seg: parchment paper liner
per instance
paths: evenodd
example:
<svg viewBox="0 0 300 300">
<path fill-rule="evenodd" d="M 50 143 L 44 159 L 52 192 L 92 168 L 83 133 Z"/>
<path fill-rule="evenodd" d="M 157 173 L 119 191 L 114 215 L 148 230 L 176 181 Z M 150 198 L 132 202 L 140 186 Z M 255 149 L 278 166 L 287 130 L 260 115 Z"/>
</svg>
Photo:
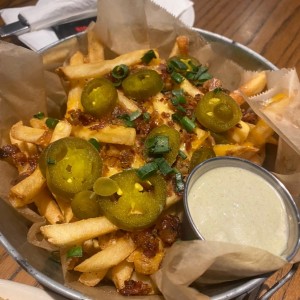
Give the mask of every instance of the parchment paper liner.
<svg viewBox="0 0 300 300">
<path fill-rule="evenodd" d="M 125 0 L 99 1 L 99 14 L 96 29 L 102 40 L 110 52 L 122 53 L 148 46 L 158 48 L 163 57 L 167 56 L 173 46 L 175 38 L 178 34 L 184 34 L 189 36 L 191 41 L 191 54 L 195 56 L 203 63 L 208 63 L 212 74 L 223 80 L 225 88 L 234 89 L 254 74 L 247 72 L 235 63 L 228 60 L 219 53 L 212 51 L 213 45 L 207 43 L 196 33 L 149 1 Z M 286 263 L 283 259 L 261 250 L 243 246 L 213 242 L 194 241 L 192 242 L 180 242 L 174 245 L 166 256 L 162 269 L 153 276 L 158 286 L 166 299 L 208 299 L 206 296 L 187 286 L 200 276 L 206 282 L 214 283 L 252 276 L 278 269 Z M 48 59 L 48 65 L 43 66 L 41 56 L 29 50 L 6 43 L 0 41 L 0 103 L 1 145 L 6 144 L 8 140 L 7 135 L 8 130 L 15 122 L 22 120 L 26 123 L 29 118 L 38 111 L 46 111 L 47 106 L 49 115 L 58 116 L 66 99 L 66 95 L 59 79 L 52 71 L 57 62 L 52 58 L 44 57 L 44 62 Z M 291 190 L 296 199 L 300 194 L 297 174 L 300 170 L 300 162 L 299 155 L 280 138 L 277 158 L 276 171 L 281 173 L 277 175 Z M 299 106 L 299 85 L 294 84 L 296 75 L 294 70 L 268 72 L 268 91 L 258 97 L 246 100 L 252 107 L 267 100 L 276 86 L 289 95 L 293 95 L 293 105 Z M 78 283 L 69 273 L 65 272 L 66 284 L 78 290 L 94 299 L 123 299 L 112 287 L 88 288 Z M 6 201 L 11 181 L 16 174 L 15 170 L 1 161 L 1 182 L 0 195 Z M 27 207 L 19 211 L 37 225 L 43 221 Z M 298 145 L 293 136 L 288 135 L 289 128 L 287 125 L 288 145 Z M 35 230 L 31 230 L 29 237 L 31 242 L 40 243 L 35 235 Z M 71 52 L 61 52 L 56 56 L 52 54 L 61 61 Z M 132 297 L 132 299 L 161 299 L 161 296 Z M 80 46 L 72 42 L 73 50 Z M 235 260 L 234 268 L 229 268 Z M 273 129 L 277 128 L 276 124 L 272 124 Z M 290 169 L 291 161 L 294 168 Z M 205 276 L 201 276 L 208 269 Z M 131 14 L 134 8 L 135 14 Z M 291 101 L 286 107 L 290 107 Z M 43 244 L 43 248 L 49 247 Z M 264 117 L 263 113 L 259 114 Z"/>
</svg>

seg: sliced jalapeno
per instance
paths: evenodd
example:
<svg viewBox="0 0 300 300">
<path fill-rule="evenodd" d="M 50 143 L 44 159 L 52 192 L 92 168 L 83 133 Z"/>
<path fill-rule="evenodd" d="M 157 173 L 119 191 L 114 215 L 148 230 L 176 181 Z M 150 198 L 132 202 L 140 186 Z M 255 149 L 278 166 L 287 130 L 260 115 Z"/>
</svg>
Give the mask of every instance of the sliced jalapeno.
<svg viewBox="0 0 300 300">
<path fill-rule="evenodd" d="M 81 97 L 81 101 L 84 111 L 96 117 L 100 117 L 109 112 L 113 110 L 117 102 L 117 91 L 113 84 L 108 80 L 104 78 L 96 78 L 88 82 L 83 89 Z"/>
<path fill-rule="evenodd" d="M 100 215 L 101 211 L 97 200 L 97 196 L 94 192 L 87 190 L 75 194 L 74 198 L 71 202 L 71 207 L 74 214 L 76 218 L 81 219 L 85 219 L 90 218 L 97 217 Z"/>
<path fill-rule="evenodd" d="M 148 227 L 154 223 L 161 213 L 165 205 L 167 196 L 166 191 L 166 183 L 162 176 L 156 174 L 150 177 L 146 180 L 142 180 L 138 177 L 135 169 L 126 170 L 111 177 L 112 180 L 116 181 L 121 191 L 121 195 L 119 197 L 115 195 L 110 197 L 99 197 L 99 204 L 104 215 L 112 222 L 122 229 L 127 230 L 140 230 Z"/>
<path fill-rule="evenodd" d="M 46 178 L 49 189 L 55 194 L 68 198 L 72 198 L 77 193 L 81 191 L 91 189 L 96 179 L 101 176 L 102 170 L 102 161 L 96 148 L 89 142 L 79 138 L 71 137 L 66 137 L 58 140 L 52 143 L 45 149 L 40 158 L 39 165 Z"/>
<path fill-rule="evenodd" d="M 242 116 L 241 110 L 238 104 L 227 94 L 223 92 L 218 90 L 219 91 L 213 91 L 206 93 L 202 99 L 198 103 L 196 108 L 195 113 L 197 119 L 203 126 L 212 131 L 217 133 L 226 131 L 236 125 L 240 120 Z"/>
<path fill-rule="evenodd" d="M 195 150 L 192 155 L 190 163 L 189 170 L 190 171 L 196 167 L 199 164 L 208 159 L 212 158 L 216 156 L 212 148 L 204 146 L 201 146 L 201 147 Z"/>
<path fill-rule="evenodd" d="M 123 90 L 125 95 L 138 101 L 145 100 L 155 95 L 162 90 L 164 84 L 162 79 L 160 75 L 156 71 L 149 69 L 141 69 L 136 72 L 130 75 L 123 80 L 122 85 Z"/>
<path fill-rule="evenodd" d="M 164 157 L 169 164 L 172 165 L 176 159 L 180 146 L 180 135 L 178 131 L 166 125 L 160 125 L 162 126 L 155 127 L 148 135 L 145 141 L 146 151 L 147 156 L 155 156 L 155 153 L 151 152 L 153 147 L 169 149 L 164 152 L 158 153 L 163 157 Z M 166 137 L 168 140 L 168 145 L 162 142 L 166 141 Z M 153 145 L 154 141 L 157 143 Z"/>
</svg>

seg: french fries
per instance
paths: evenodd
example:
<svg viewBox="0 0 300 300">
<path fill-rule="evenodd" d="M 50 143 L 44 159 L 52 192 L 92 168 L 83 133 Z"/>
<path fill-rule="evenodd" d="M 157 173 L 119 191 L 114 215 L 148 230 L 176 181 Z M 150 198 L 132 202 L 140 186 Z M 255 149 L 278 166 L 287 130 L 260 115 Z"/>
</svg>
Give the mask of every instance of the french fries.
<svg viewBox="0 0 300 300">
<path fill-rule="evenodd" d="M 125 259 L 135 250 L 136 246 L 130 237 L 123 237 L 118 239 L 115 243 L 107 247 L 103 250 L 92 256 L 81 263 L 74 268 L 75 271 L 84 272 L 97 272 L 102 270 L 106 270 L 110 268 L 119 264 Z"/>
<path fill-rule="evenodd" d="M 46 187 L 46 180 L 42 174 L 39 168 L 36 168 L 34 172 L 29 176 L 12 187 L 10 191 L 9 199 L 11 204 L 16 208 L 22 207 L 28 204 L 33 202 L 35 197 Z"/>
<path fill-rule="evenodd" d="M 42 173 L 37 162 L 34 171 L 27 177 L 11 187 L 9 199 L 14 208 L 31 207 L 47 220 L 47 224 L 40 227 L 40 231 L 48 243 L 60 248 L 62 263 L 66 272 L 79 272 L 78 281 L 86 286 L 93 287 L 100 284 L 105 279 L 111 281 L 119 291 L 125 288 L 128 280 L 142 281 L 148 288 L 148 294 L 159 293 L 149 276 L 159 269 L 169 244 L 163 241 L 157 228 L 161 217 L 179 215 L 176 204 L 182 200 L 182 189 L 179 193 L 173 179 L 174 170 L 182 173 L 183 177 L 188 175 L 190 162 L 195 151 L 204 146 L 210 147 L 216 156 L 235 156 L 244 158 L 259 164 L 263 164 L 265 144 L 270 142 L 277 144 L 272 129 L 260 119 L 254 124 L 242 119 L 234 126 L 221 134 L 225 138 L 221 143 L 217 141 L 217 136 L 194 118 L 195 107 L 205 94 L 206 87 L 199 88 L 191 79 L 185 78 L 180 82 L 173 83 L 164 59 L 160 58 L 157 49 L 152 50 L 156 57 L 147 63 L 142 59 L 151 49 L 138 50 L 118 56 L 112 59 L 106 59 L 104 47 L 92 29 L 93 23 L 87 33 L 87 54 L 77 50 L 70 58 L 69 62 L 57 69 L 57 73 L 68 82 L 68 93 L 65 113 L 54 128 L 48 128 L 46 118 L 32 118 L 27 126 L 21 121 L 13 125 L 9 133 L 11 144 L 16 145 L 23 156 L 29 160 L 25 163 L 18 166 L 19 174 L 28 169 L 30 158 L 42 153 L 46 147 L 56 141 L 69 137 L 75 137 L 101 144 L 98 152 L 103 164 L 102 177 L 109 177 L 124 170 L 142 168 L 148 161 L 153 162 L 157 157 L 165 159 L 156 153 L 151 157 L 145 147 L 146 137 L 152 129 L 163 124 L 176 130 L 181 134 L 176 159 L 169 167 L 173 170 L 165 176 L 167 191 L 165 202 L 155 224 L 151 223 L 145 231 L 140 231 L 142 238 L 135 235 L 136 231 L 127 231 L 102 211 L 97 217 L 81 218 L 71 209 L 75 195 L 65 196 L 50 188 L 51 181 L 47 182 Z M 137 72 L 140 68 L 155 70 L 166 82 L 163 90 L 142 101 L 137 101 L 128 95 L 114 80 L 112 70 L 119 65 L 127 65 L 129 72 Z M 100 118 L 87 114 L 81 103 L 82 92 L 87 82 L 100 77 L 106 77 L 116 85 L 118 99 L 113 111 Z M 227 92 L 240 105 L 244 104 L 244 95 L 249 97 L 261 92 L 266 86 L 266 73 L 262 71 L 235 91 Z M 189 55 L 189 39 L 185 36 L 178 36 L 169 57 Z M 150 181 L 143 180 L 134 183 L 134 188 L 140 193 L 148 193 L 154 189 Z M 62 171 L 71 183 L 73 174 L 68 177 L 74 167 L 70 161 Z M 117 204 L 124 192 L 120 187 L 110 200 Z M 134 196 L 132 191 L 131 213 L 144 214 L 135 205 Z M 184 127 L 182 119 L 184 115 L 194 126 L 190 129 Z M 149 254 L 145 249 L 149 242 L 155 251 Z M 79 162 L 80 167 L 74 171 L 80 177 L 84 168 Z M 68 253 L 78 247 L 82 253 L 74 255 Z M 58 161 L 49 159 L 45 165 L 55 165 Z M 157 170 L 164 176 L 161 166 L 157 162 Z M 177 91 L 182 91 L 182 98 L 176 98 Z M 63 150 L 57 160 L 62 159 L 66 155 Z M 92 192 L 94 185 L 87 190 Z M 133 214 L 128 214 L 129 221 Z"/>
<path fill-rule="evenodd" d="M 57 224 L 51 225 L 46 225 L 41 227 L 41 231 L 48 240 L 51 243 L 58 246 L 64 246 L 62 247 L 73 245 L 80 244 L 85 241 L 92 238 L 96 237 L 118 230 L 118 227 L 113 224 L 107 219 L 104 217 L 94 218 L 86 219 L 70 223 Z"/>
<path fill-rule="evenodd" d="M 106 60 L 102 62 L 90 63 L 84 64 L 80 66 L 74 65 L 69 65 L 58 69 L 58 72 L 67 78 L 71 80 L 78 79 L 90 78 L 94 78 L 102 76 L 110 72 L 115 67 L 121 64 L 124 64 L 129 66 L 137 64 L 141 62 L 141 59 L 145 53 L 149 51 L 149 49 L 144 49 L 142 50 L 138 50 L 118 56 L 117 58 L 110 60 Z"/>
<path fill-rule="evenodd" d="M 116 144 L 132 146 L 135 143 L 136 131 L 134 128 L 130 128 L 122 126 L 112 125 L 99 129 L 93 130 L 92 128 L 86 127 L 74 126 L 72 130 L 72 134 L 77 137 L 87 140 L 91 138 L 95 138 L 100 142 L 112 144 Z"/>
</svg>

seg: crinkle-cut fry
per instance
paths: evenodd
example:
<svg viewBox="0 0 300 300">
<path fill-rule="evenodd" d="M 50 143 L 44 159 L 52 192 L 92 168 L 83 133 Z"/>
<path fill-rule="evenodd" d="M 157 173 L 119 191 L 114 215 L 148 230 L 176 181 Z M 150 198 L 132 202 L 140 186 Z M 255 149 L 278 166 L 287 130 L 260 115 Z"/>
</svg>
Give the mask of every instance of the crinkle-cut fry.
<svg viewBox="0 0 300 300">
<path fill-rule="evenodd" d="M 68 117 L 71 110 L 83 110 L 81 102 L 81 96 L 83 88 L 85 84 L 85 80 L 73 80 L 70 82 L 70 86 L 68 94 L 67 105 L 66 112 L 65 116 Z M 81 51 L 77 51 L 71 56 L 69 64 L 72 65 L 82 65 L 84 62 L 84 56 L 82 52 Z"/>
<path fill-rule="evenodd" d="M 111 270 L 111 278 L 115 285 L 118 290 L 119 290 L 125 287 L 125 281 L 130 279 L 134 269 L 134 266 L 132 262 L 129 262 L 125 260 L 114 266 Z"/>
<path fill-rule="evenodd" d="M 9 199 L 13 207 L 17 208 L 22 207 L 34 201 L 34 197 L 40 193 L 42 189 L 44 189 L 46 185 L 46 180 L 42 174 L 38 166 L 33 173 L 15 185 L 10 189 Z"/>
<path fill-rule="evenodd" d="M 10 136 L 14 139 L 25 142 L 30 143 L 38 144 L 42 144 L 43 136 L 47 135 L 47 130 L 46 130 L 39 128 L 35 128 L 23 125 L 23 124 L 19 122 L 14 125 L 11 128 L 10 132 Z"/>
<path fill-rule="evenodd" d="M 187 79 L 183 80 L 180 84 L 180 88 L 184 90 L 183 91 L 190 95 L 190 96 L 195 97 L 195 96 L 200 94 L 203 95 L 203 93 L 195 86 L 189 81 Z"/>
<path fill-rule="evenodd" d="M 136 246 L 132 239 L 128 235 L 120 238 L 113 244 L 100 251 L 94 255 L 88 258 L 74 268 L 75 271 L 84 272 L 96 272 L 102 270 L 108 269 L 118 264 L 124 260 L 135 250 Z"/>
<path fill-rule="evenodd" d="M 70 202 L 60 197 L 55 195 L 56 202 L 58 205 L 63 215 L 64 219 L 64 223 L 68 223 L 71 222 L 74 217 L 74 215 L 72 209 L 70 205 Z"/>
<path fill-rule="evenodd" d="M 250 97 L 260 93 L 265 89 L 267 82 L 267 78 L 266 73 L 267 72 L 263 71 L 257 74 L 251 79 L 243 84 L 236 90 L 230 93 L 230 96 L 240 105 L 244 103 L 245 101 L 243 95 L 245 95 L 248 97 Z"/>
<path fill-rule="evenodd" d="M 73 126 L 72 130 L 72 134 L 77 137 L 87 140 L 94 138 L 103 143 L 115 144 L 126 145 L 130 146 L 134 145 L 136 136 L 136 132 L 135 128 L 131 128 L 123 126 L 114 125 L 110 125 L 103 128 L 93 130 L 92 127 L 77 126 Z"/>
<path fill-rule="evenodd" d="M 141 63 L 141 59 L 147 51 L 151 49 L 144 49 L 142 50 L 138 50 L 121 55 L 113 59 L 109 60 L 105 60 L 100 62 L 94 63 L 87 63 L 82 65 L 74 66 L 70 65 L 58 68 L 57 71 L 65 77 L 71 79 L 71 80 L 75 79 L 79 79 L 100 77 L 110 72 L 116 66 L 122 64 L 129 66 L 136 64 Z"/>
<path fill-rule="evenodd" d="M 90 25 L 87 31 L 88 55 L 88 61 L 91 63 L 99 62 L 104 60 L 104 46 L 96 35 L 95 31 L 93 29 L 94 26 Z"/>
<path fill-rule="evenodd" d="M 72 127 L 70 123 L 65 120 L 60 120 L 55 127 L 53 131 L 52 136 L 50 142 L 51 143 L 62 138 L 69 137 L 72 131 Z"/>
<path fill-rule="evenodd" d="M 59 224 L 50 225 L 46 225 L 41 227 L 41 232 L 50 243 L 57 246 L 69 246 L 83 243 L 84 241 L 118 230 L 118 228 L 113 224 L 105 217 L 98 217 L 96 218 L 84 219 L 76 222 Z"/>
<path fill-rule="evenodd" d="M 186 36 L 178 36 L 170 53 L 169 56 L 170 57 L 181 55 L 185 56 L 188 55 L 189 51 L 189 38 Z"/>
<path fill-rule="evenodd" d="M 87 286 L 92 287 L 96 286 L 97 284 L 101 282 L 101 281 L 105 276 L 106 275 L 108 270 L 106 269 L 102 270 L 100 270 L 96 272 L 89 272 L 81 273 L 81 274 L 78 279 L 78 281 Z"/>
<path fill-rule="evenodd" d="M 34 202 L 37 207 L 40 214 L 41 215 L 45 217 L 47 221 L 51 224 L 62 223 L 64 222 L 64 218 L 57 204 L 54 199 L 53 199 L 51 194 L 48 190 L 48 189 L 44 188 L 38 195 L 34 197 Z"/>
<path fill-rule="evenodd" d="M 119 90 L 117 90 L 118 94 L 118 100 L 120 105 L 125 109 L 130 112 L 141 111 L 141 110 L 132 99 L 129 99 L 129 98 L 125 96 L 123 92 Z"/>
</svg>

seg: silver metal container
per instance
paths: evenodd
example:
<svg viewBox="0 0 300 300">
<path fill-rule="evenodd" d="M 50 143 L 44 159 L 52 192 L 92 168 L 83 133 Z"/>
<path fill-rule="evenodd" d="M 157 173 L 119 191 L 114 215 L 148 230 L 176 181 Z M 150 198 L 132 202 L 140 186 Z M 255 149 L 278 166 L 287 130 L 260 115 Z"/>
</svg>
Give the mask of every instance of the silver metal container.
<svg viewBox="0 0 300 300">
<path fill-rule="evenodd" d="M 290 261 L 298 251 L 300 246 L 300 216 L 299 211 L 291 195 L 284 185 L 270 172 L 264 168 L 257 165 L 246 160 L 234 157 L 217 157 L 205 161 L 194 168 L 187 179 L 184 195 L 184 207 L 185 213 L 184 226 L 184 239 L 188 240 L 197 239 L 204 240 L 204 238 L 200 228 L 196 224 L 193 219 L 189 203 L 189 197 L 191 189 L 198 179 L 209 171 L 224 167 L 232 167 L 244 169 L 258 175 L 273 187 L 280 197 L 285 208 L 288 222 L 288 231 L 287 236 L 288 238 L 286 250 L 280 255 L 288 261 Z M 261 278 L 252 279 L 245 282 L 239 281 L 240 285 L 232 290 L 219 295 L 212 295 L 212 299 L 231 299 L 230 293 L 238 295 L 239 291 L 248 292 L 255 286 L 260 284 L 264 277 L 267 277 L 271 274 L 263 274 Z M 215 287 L 211 287 L 213 290 Z M 205 288 L 203 292 L 205 293 Z"/>
<path fill-rule="evenodd" d="M 52 260 L 51 260 L 48 252 L 32 245 L 27 242 L 27 233 L 30 223 L 24 218 L 19 215 L 15 210 L 0 199 L 0 242 L 17 262 L 42 285 L 55 293 L 55 299 L 88 299 L 88 298 L 79 292 L 64 286 L 64 282 L 60 265 Z M 236 62 L 247 70 L 276 70 L 277 68 L 270 62 L 252 50 L 236 42 L 222 36 L 201 29 L 193 28 L 209 41 L 216 43 L 215 47 L 219 48 L 223 56 Z M 215 300 L 227 300 L 241 295 L 245 295 L 263 283 L 270 274 L 266 274 L 252 279 L 248 279 L 230 283 L 225 285 L 219 285 L 213 289 L 207 288 L 205 293 L 210 296 Z M 81 34 L 81 36 L 71 37 L 57 44 L 52 45 L 41 51 L 43 57 L 47 56 L 47 59 L 56 58 L 53 67 L 57 67 L 56 63 L 62 63 L 67 56 L 73 51 L 74 40 L 84 38 Z"/>
</svg>

